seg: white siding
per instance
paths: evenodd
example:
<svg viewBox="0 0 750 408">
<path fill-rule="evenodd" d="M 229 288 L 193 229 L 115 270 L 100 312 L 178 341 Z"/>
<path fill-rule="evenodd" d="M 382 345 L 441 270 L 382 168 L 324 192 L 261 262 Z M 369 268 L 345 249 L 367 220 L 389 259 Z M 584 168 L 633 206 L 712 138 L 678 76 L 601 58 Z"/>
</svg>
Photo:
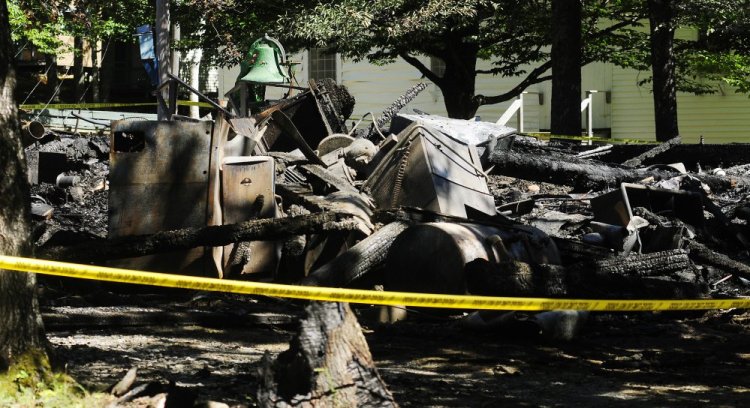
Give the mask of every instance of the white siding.
<svg viewBox="0 0 750 408">
<path fill-rule="evenodd" d="M 598 90 L 594 95 L 593 116 L 595 129 L 610 129 L 614 138 L 654 140 L 653 103 L 650 86 L 638 87 L 637 83 L 639 79 L 646 77 L 649 73 L 620 69 L 609 64 L 595 63 L 582 68 L 582 99 L 587 90 Z M 352 119 L 356 120 L 369 111 L 377 115 L 408 89 L 419 82 L 427 82 L 430 86 L 403 110 L 410 113 L 413 107 L 432 114 L 446 115 L 442 94 L 438 88 L 421 76 L 418 70 L 402 60 L 383 66 L 377 66 L 364 62 L 343 61 L 340 64 L 339 82 L 346 85 L 357 101 Z M 707 143 L 750 142 L 750 98 L 746 95 L 725 88 L 724 94 L 700 96 L 678 93 L 678 114 L 680 131 L 687 142 L 696 142 L 703 134 Z M 548 130 L 550 125 L 551 83 L 546 82 L 530 86 L 524 100 L 525 115 L 524 126 L 526 131 Z M 477 79 L 476 93 L 490 96 L 502 93 L 515 86 L 522 78 L 506 78 L 481 74 Z M 476 114 L 486 121 L 496 121 L 513 101 L 508 101 L 499 104 L 480 107 Z M 221 95 L 232 87 L 237 74 L 235 70 L 225 70 L 220 74 L 219 91 Z M 297 66 L 297 78 L 301 85 L 306 84 L 306 53 L 300 53 L 289 58 L 303 63 Z M 269 97 L 279 97 L 282 90 L 269 91 Z M 489 68 L 490 64 L 480 60 L 480 68 Z M 507 125 L 517 127 L 516 119 L 512 118 Z M 423 57 L 422 61 L 429 67 L 429 58 Z M 582 126 L 585 126 L 585 114 L 582 113 Z M 607 102 L 607 90 L 611 97 L 611 103 Z"/>
<path fill-rule="evenodd" d="M 737 93 L 724 87 L 724 93 L 699 96 L 691 94 L 678 93 L 678 124 L 680 132 L 686 142 L 695 143 L 703 135 L 707 143 L 750 142 L 750 100 L 747 95 Z M 613 137 L 655 140 L 654 127 L 653 98 L 650 86 L 637 87 L 637 81 L 649 74 L 632 70 L 615 69 L 613 73 L 612 104 L 612 129 Z"/>
<path fill-rule="evenodd" d="M 427 82 L 430 86 L 403 110 L 410 113 L 413 107 L 431 114 L 446 115 L 442 94 L 436 86 L 425 79 L 417 69 L 402 60 L 398 60 L 394 63 L 383 66 L 375 66 L 365 62 L 344 61 L 342 65 L 342 82 L 357 99 L 354 115 L 355 119 L 370 111 L 377 114 L 387 107 L 410 87 L 420 82 Z M 544 91 L 544 85 L 531 86 L 524 102 L 525 116 L 524 123 L 526 130 L 532 131 L 540 129 L 540 122 L 544 123 L 545 115 L 539 104 L 539 98 L 535 93 Z M 521 78 L 504 78 L 488 75 L 479 75 L 476 84 L 476 93 L 490 96 L 501 93 L 515 86 Z M 477 113 L 483 120 L 495 122 L 513 101 L 511 100 L 504 103 L 480 107 Z M 489 68 L 489 62 L 480 61 L 480 68 Z M 429 67 L 429 57 L 420 57 L 423 63 Z M 512 118 L 508 125 L 516 126 L 516 119 Z M 544 103 L 548 105 L 549 101 L 545 94 Z"/>
<path fill-rule="evenodd" d="M 380 112 L 411 86 L 426 79 L 422 78 L 418 70 L 402 60 L 385 66 L 374 66 L 365 62 L 356 63 L 343 61 L 342 80 L 357 100 L 354 117 L 359 117 L 369 111 L 376 113 Z M 611 89 L 612 79 L 612 66 L 608 64 L 590 64 L 582 69 L 582 100 L 587 90 L 599 90 L 594 96 L 594 128 L 609 128 L 611 121 L 611 106 L 605 102 L 606 92 Z M 547 81 L 529 87 L 524 98 L 524 127 L 526 131 L 537 131 L 541 129 L 549 129 L 550 119 L 551 83 Z M 491 96 L 503 93 L 517 85 L 524 77 L 504 77 L 488 75 L 478 75 L 476 83 L 476 94 Z M 413 107 L 433 114 L 446 115 L 442 92 L 431 82 L 428 88 L 422 94 L 404 110 L 410 112 Z M 481 106 L 477 112 L 482 120 L 495 122 L 514 101 L 510 100 L 499 104 Z M 487 61 L 479 61 L 479 69 L 488 69 L 492 65 Z M 509 122 L 509 126 L 517 126 L 517 120 L 514 116 Z M 422 62 L 429 67 L 429 58 L 423 57 Z M 585 126 L 585 114 L 582 114 L 582 125 Z M 527 66 L 527 71 L 534 68 Z"/>
</svg>

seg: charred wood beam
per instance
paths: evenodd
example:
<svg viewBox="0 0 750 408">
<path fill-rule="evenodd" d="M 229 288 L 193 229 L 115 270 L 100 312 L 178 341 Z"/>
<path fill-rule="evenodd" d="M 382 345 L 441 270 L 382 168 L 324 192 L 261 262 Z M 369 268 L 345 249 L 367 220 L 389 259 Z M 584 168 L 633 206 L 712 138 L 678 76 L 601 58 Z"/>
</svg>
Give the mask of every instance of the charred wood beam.
<svg viewBox="0 0 750 408">
<path fill-rule="evenodd" d="M 689 250 L 689 255 L 695 262 L 716 267 L 725 271 L 744 278 L 746 279 L 750 279 L 750 266 L 735 260 L 726 255 L 719 253 L 696 241 L 689 241 L 687 246 Z"/>
<path fill-rule="evenodd" d="M 303 285 L 316 286 L 346 286 L 372 272 L 384 267 L 388 251 L 397 236 L 409 226 L 408 222 L 396 221 L 383 227 L 348 250 L 313 272 L 299 283 Z"/>
<path fill-rule="evenodd" d="M 598 190 L 615 187 L 624 182 L 637 182 L 647 178 L 652 177 L 658 180 L 679 176 L 681 173 L 663 170 L 651 169 L 631 169 L 592 160 L 577 158 L 571 155 L 543 150 L 522 149 L 509 151 L 495 149 L 491 154 L 489 160 L 495 166 L 493 173 L 534 181 L 565 185 L 571 186 L 579 190 Z M 706 184 L 715 192 L 723 192 L 734 188 L 740 185 L 745 186 L 750 185 L 750 180 L 739 177 L 723 177 L 704 174 L 690 174 Z"/>
<path fill-rule="evenodd" d="M 161 232 L 149 235 L 130 236 L 109 240 L 91 241 L 68 246 L 55 246 L 41 249 L 37 256 L 44 259 L 79 262 L 86 261 L 96 261 L 134 257 L 187 249 L 203 246 L 211 247 L 246 241 L 267 240 L 275 240 L 297 235 L 319 233 L 330 231 L 357 229 L 357 224 L 351 215 L 338 212 L 325 212 L 288 218 L 252 220 L 237 224 L 191 228 Z"/>
<path fill-rule="evenodd" d="M 682 277 L 672 278 L 675 273 L 691 271 L 692 265 L 685 250 L 673 250 L 606 260 L 581 262 L 567 267 L 543 264 L 532 264 L 516 261 L 503 262 L 497 265 L 481 259 L 470 262 L 465 269 L 468 291 L 473 294 L 491 296 L 546 296 L 561 297 L 570 296 L 616 298 L 621 297 L 642 297 L 647 298 L 666 297 L 673 298 L 696 297 L 701 294 L 700 288 L 695 282 L 686 280 Z"/>
<path fill-rule="evenodd" d="M 623 163 L 626 166 L 632 167 L 636 167 L 641 166 L 643 162 L 647 160 L 657 156 L 669 150 L 675 146 L 680 145 L 682 141 L 681 136 L 677 136 L 664 143 L 660 144 L 653 148 L 633 158 L 628 160 Z"/>
<path fill-rule="evenodd" d="M 651 276 L 663 276 L 689 269 L 691 265 L 688 255 L 688 251 L 680 249 L 675 250 L 663 251 L 646 254 L 634 254 L 626 258 L 619 257 L 615 258 L 581 263 L 568 269 L 590 270 L 596 275 L 609 275 L 640 276 L 644 277 Z"/>
<path fill-rule="evenodd" d="M 747 158 L 750 153 L 750 144 L 692 144 L 684 143 L 674 146 L 668 150 L 654 157 L 643 161 L 644 165 L 659 163 L 669 163 L 682 162 L 689 168 L 695 168 L 698 163 L 705 168 L 718 167 L 730 167 L 747 163 Z M 653 145 L 640 145 L 636 144 L 630 145 L 623 144 L 614 146 L 610 154 L 604 157 L 604 161 L 621 163 L 628 159 L 644 152 L 649 148 L 653 148 Z"/>
</svg>

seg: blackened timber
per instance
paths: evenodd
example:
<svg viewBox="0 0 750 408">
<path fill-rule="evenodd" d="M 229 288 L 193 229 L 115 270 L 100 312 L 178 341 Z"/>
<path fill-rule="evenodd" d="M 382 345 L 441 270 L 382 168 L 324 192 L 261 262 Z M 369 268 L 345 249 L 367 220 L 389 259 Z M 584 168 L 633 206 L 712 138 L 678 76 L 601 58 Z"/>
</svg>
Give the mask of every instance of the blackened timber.
<svg viewBox="0 0 750 408">
<path fill-rule="evenodd" d="M 395 221 L 383 227 L 351 248 L 335 258 L 330 262 L 317 269 L 299 283 L 303 285 L 318 286 L 346 286 L 370 273 L 384 267 L 388 252 L 396 237 L 408 227 L 409 223 L 402 221 Z"/>
<path fill-rule="evenodd" d="M 690 241 L 687 246 L 690 252 L 690 258 L 699 263 L 713 266 L 746 279 L 750 279 L 750 266 L 735 260 L 724 254 L 717 252 L 698 242 L 694 241 Z"/>
<path fill-rule="evenodd" d="M 676 136 L 668 141 L 660 144 L 645 152 L 633 158 L 628 160 L 623 163 L 626 166 L 633 167 L 637 167 L 642 165 L 644 161 L 650 159 L 659 155 L 669 150 L 675 146 L 681 144 L 682 140 L 681 136 Z"/>
<path fill-rule="evenodd" d="M 715 144 L 711 143 L 702 144 L 688 143 L 681 143 L 655 156 L 643 160 L 641 165 L 647 165 L 659 163 L 673 163 L 680 162 L 690 169 L 695 168 L 698 163 L 705 168 L 710 168 L 719 166 L 724 167 L 746 164 L 747 158 L 750 154 L 750 143 Z M 615 144 L 607 154 L 601 157 L 602 161 L 613 163 L 621 163 L 656 147 L 654 144 Z"/>
<path fill-rule="evenodd" d="M 583 263 L 576 266 L 578 268 L 592 269 L 595 274 L 614 274 L 626 276 L 663 276 L 689 269 L 691 265 L 688 255 L 688 251 L 680 249 L 644 254 L 634 254 L 630 256 L 595 261 L 588 263 Z"/>
<path fill-rule="evenodd" d="M 490 296 L 542 296 L 563 297 L 570 296 L 593 297 L 641 297 L 649 298 L 664 297 L 675 298 L 700 296 L 700 289 L 696 282 L 686 280 L 685 276 L 691 276 L 692 267 L 686 250 L 674 250 L 647 254 L 637 254 L 629 256 L 597 261 L 585 261 L 565 267 L 556 265 L 532 264 L 516 261 L 511 261 L 494 264 L 482 259 L 475 260 L 467 264 L 465 268 L 467 288 L 471 294 Z"/>
<path fill-rule="evenodd" d="M 57 246 L 45 248 L 38 254 L 38 258 L 66 261 L 96 261 L 134 257 L 194 248 L 204 246 L 222 246 L 237 242 L 263 240 L 275 240 L 303 234 L 323 233 L 327 231 L 348 230 L 355 230 L 358 226 L 351 215 L 339 212 L 325 212 L 286 218 L 249 220 L 243 223 L 166 231 L 148 235 L 129 236 L 105 241 L 91 241 L 69 246 Z"/>
<path fill-rule="evenodd" d="M 676 171 L 653 169 L 633 169 L 592 160 L 578 158 L 571 155 L 543 149 L 515 149 L 507 150 L 496 149 L 491 153 L 489 161 L 495 165 L 493 173 L 532 181 L 545 182 L 562 185 L 567 185 L 583 191 L 618 187 L 622 182 L 636 182 L 652 177 L 657 180 L 673 178 L 681 174 Z M 723 177 L 704 174 L 690 174 L 706 184 L 715 192 L 723 192 L 734 188 L 740 185 L 745 186 L 750 185 L 750 180 L 739 177 Z"/>
</svg>

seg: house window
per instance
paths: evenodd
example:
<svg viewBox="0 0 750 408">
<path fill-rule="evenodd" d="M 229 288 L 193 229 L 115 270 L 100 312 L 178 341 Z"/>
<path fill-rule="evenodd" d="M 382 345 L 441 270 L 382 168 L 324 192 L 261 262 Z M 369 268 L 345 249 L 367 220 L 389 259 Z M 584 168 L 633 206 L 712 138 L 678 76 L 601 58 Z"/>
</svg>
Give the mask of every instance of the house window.
<svg viewBox="0 0 750 408">
<path fill-rule="evenodd" d="M 308 67 L 309 73 L 308 78 L 310 79 L 319 80 L 325 78 L 331 78 L 337 81 L 337 54 L 320 48 L 311 48 L 308 53 Z"/>
<path fill-rule="evenodd" d="M 442 59 L 432 56 L 430 58 L 430 70 L 434 73 L 439 77 L 443 78 L 445 71 L 445 63 Z"/>
</svg>

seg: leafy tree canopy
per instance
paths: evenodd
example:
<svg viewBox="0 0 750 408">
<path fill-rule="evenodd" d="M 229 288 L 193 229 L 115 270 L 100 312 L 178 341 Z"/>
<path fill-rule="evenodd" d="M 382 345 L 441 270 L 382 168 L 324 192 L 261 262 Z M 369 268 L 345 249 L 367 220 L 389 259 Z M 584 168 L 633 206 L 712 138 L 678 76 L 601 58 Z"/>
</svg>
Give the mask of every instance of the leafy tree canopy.
<svg viewBox="0 0 750 408">
<path fill-rule="evenodd" d="M 472 0 L 459 2 L 446 0 L 346 0 L 342 1 L 322 1 L 311 10 L 287 13 L 277 27 L 290 44 L 300 47 L 326 47 L 354 60 L 366 59 L 375 63 L 389 63 L 400 57 L 413 65 L 442 90 L 449 116 L 470 117 L 482 105 L 501 102 L 513 98 L 530 85 L 549 79 L 549 58 L 551 7 L 549 0 L 537 0 L 521 2 L 509 0 Z M 646 14 L 642 1 L 618 0 L 585 2 L 583 18 L 584 36 L 584 63 L 601 60 L 619 49 L 632 47 L 635 34 L 631 31 Z M 474 94 L 475 77 L 478 73 L 520 78 L 517 86 L 499 95 L 487 96 Z M 445 63 L 445 73 L 441 76 L 433 72 L 415 56 L 437 57 Z M 477 69 L 476 59 L 492 61 L 490 69 Z M 456 106 L 451 106 L 451 101 L 457 101 Z"/>
<path fill-rule="evenodd" d="M 8 0 L 10 23 L 14 41 L 23 43 L 28 42 L 44 53 L 54 54 L 64 47 L 61 36 L 80 36 L 91 41 L 97 41 L 105 38 L 132 41 L 135 27 L 154 21 L 154 9 L 150 0 L 120 0 L 116 1 L 88 0 Z"/>
</svg>

